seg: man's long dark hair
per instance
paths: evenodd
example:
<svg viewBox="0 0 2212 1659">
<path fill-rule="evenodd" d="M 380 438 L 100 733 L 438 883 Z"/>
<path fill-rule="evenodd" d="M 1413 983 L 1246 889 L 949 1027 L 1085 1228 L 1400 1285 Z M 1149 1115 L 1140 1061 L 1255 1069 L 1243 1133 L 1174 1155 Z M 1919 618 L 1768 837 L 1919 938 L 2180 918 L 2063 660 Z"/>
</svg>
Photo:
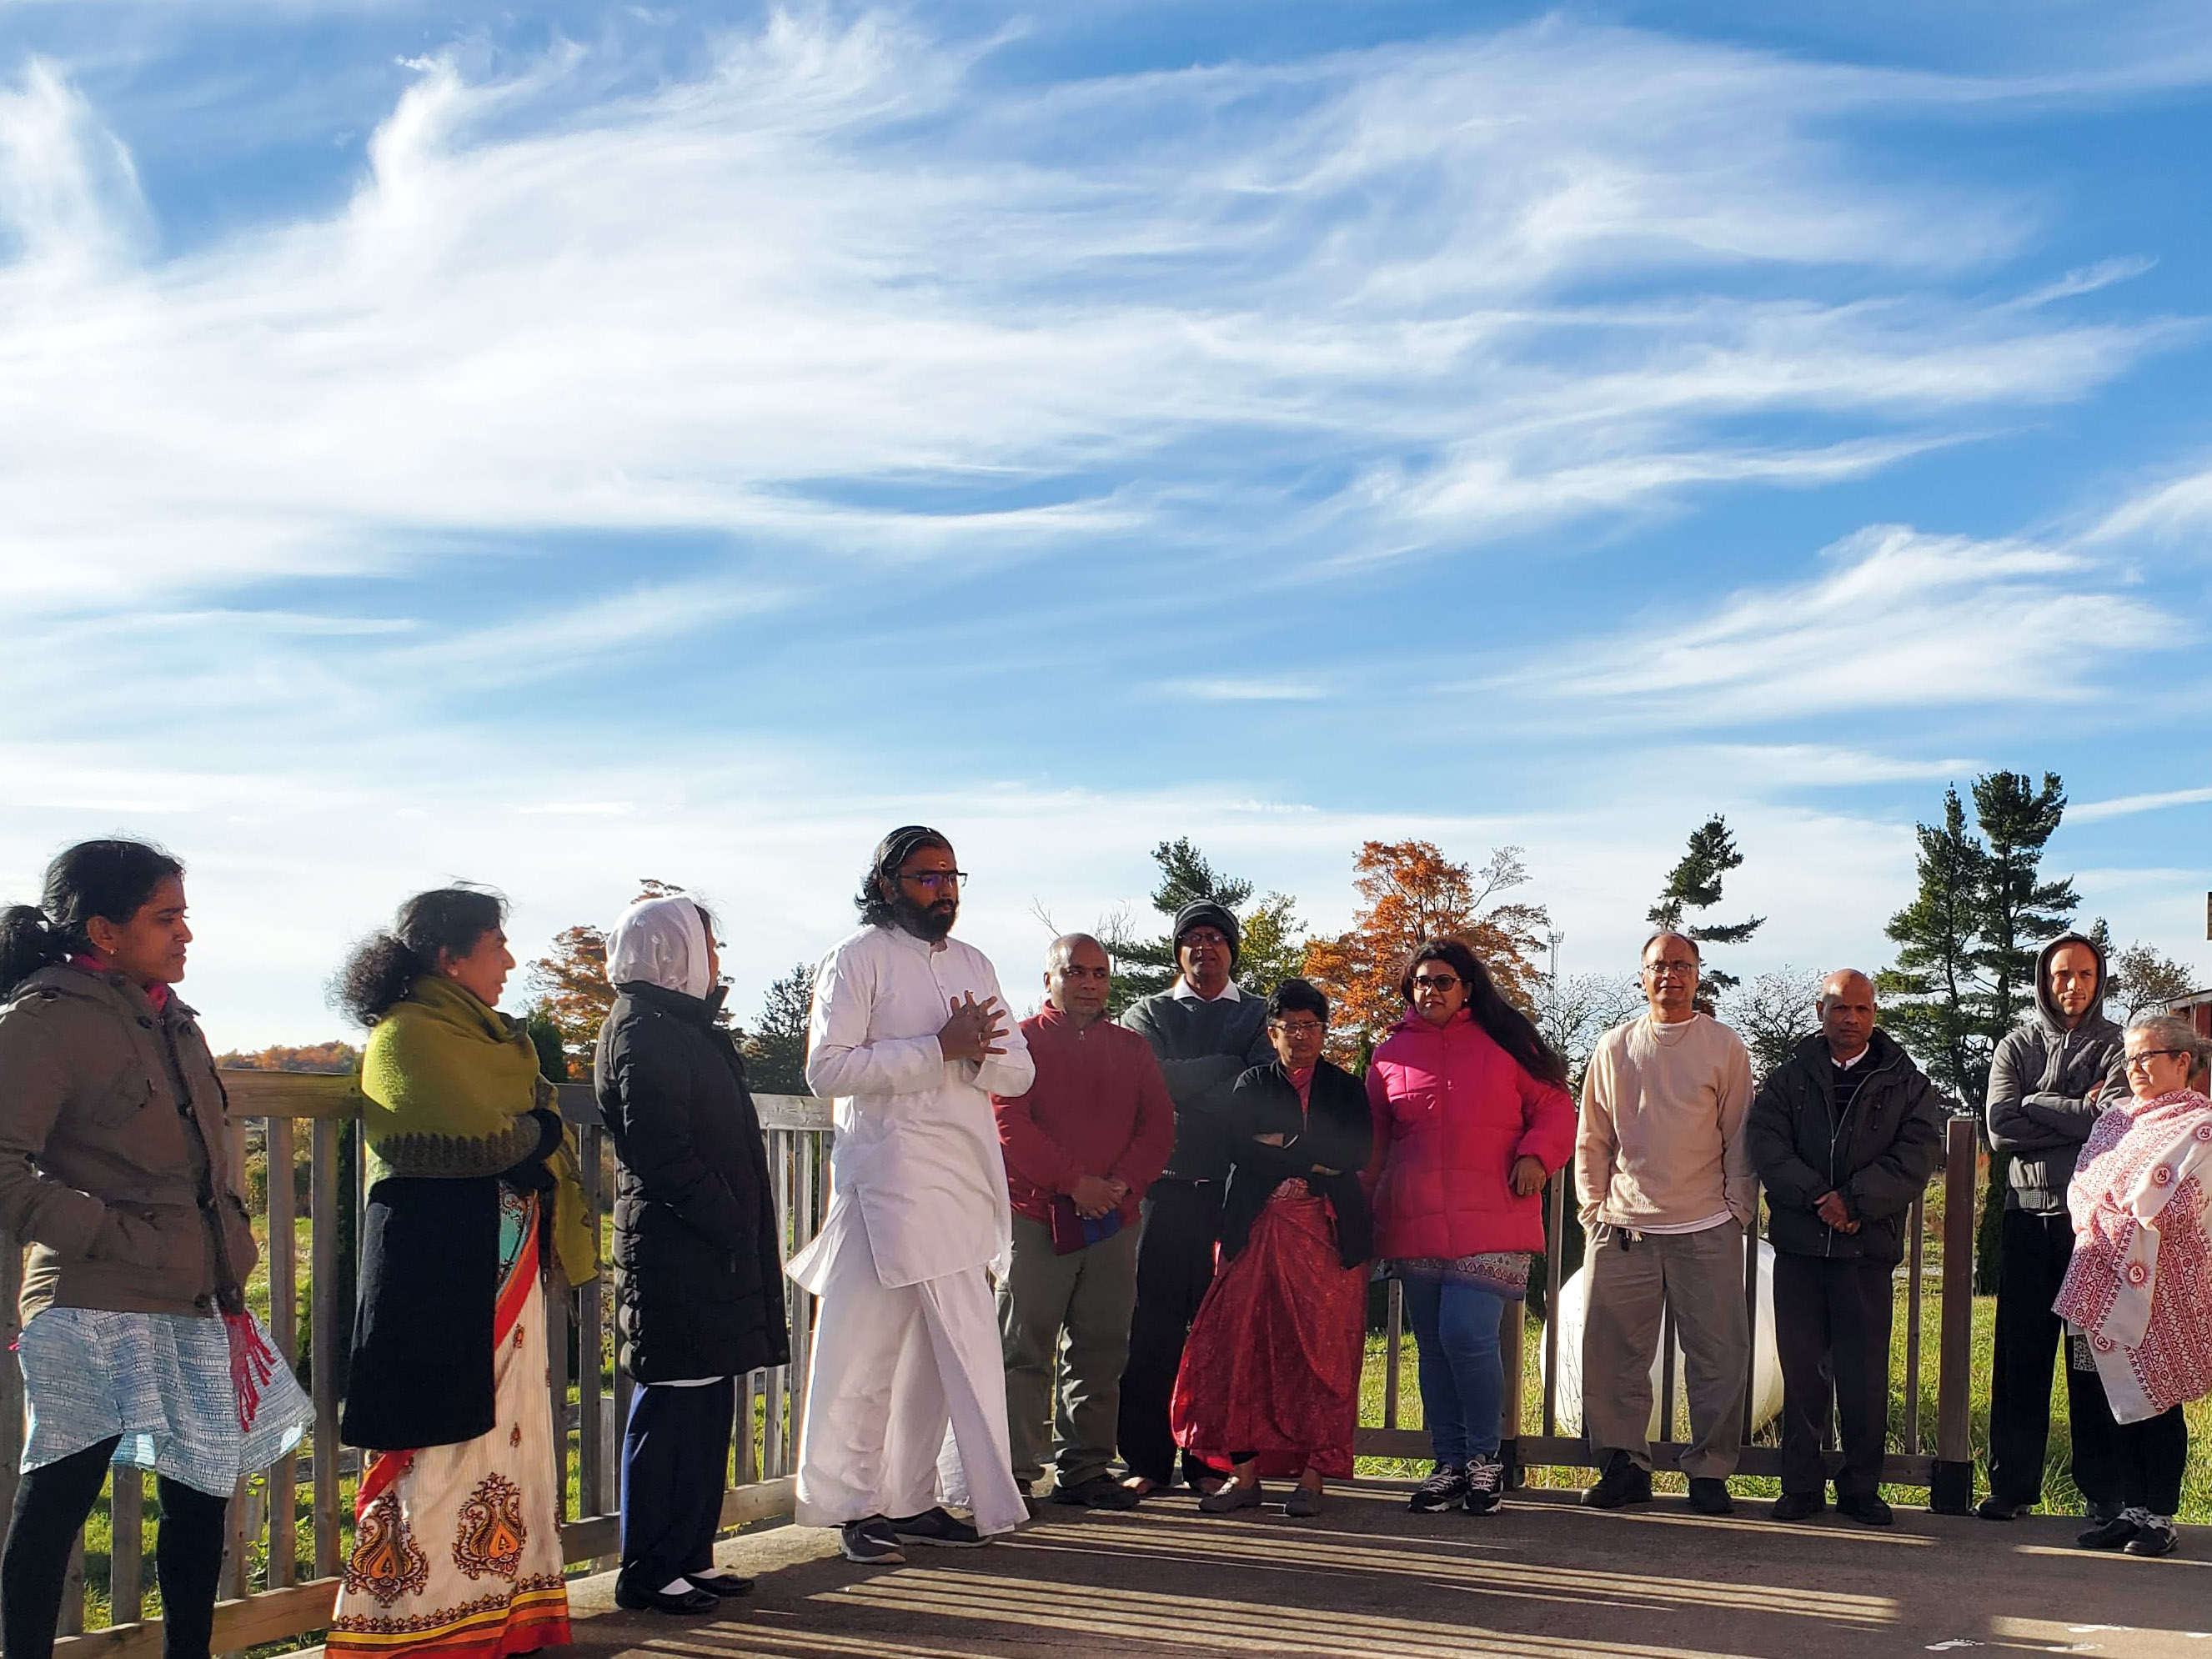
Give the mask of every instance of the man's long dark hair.
<svg viewBox="0 0 2212 1659">
<path fill-rule="evenodd" d="M 917 851 L 932 847 L 951 852 L 951 843 L 945 835 L 927 826 L 908 825 L 893 830 L 879 842 L 854 901 L 863 924 L 887 927 L 896 924 L 895 900 L 884 897 L 882 884 L 887 879 L 895 879 L 905 861 Z"/>
<path fill-rule="evenodd" d="M 1425 940 L 1413 954 L 1401 976 L 1401 993 L 1411 1005 L 1416 969 L 1425 962 L 1439 961 L 1450 967 L 1462 981 L 1467 993 L 1466 1006 L 1473 1019 L 1524 1070 L 1539 1080 L 1565 1087 L 1568 1079 L 1565 1062 L 1546 1042 L 1530 1019 L 1502 995 L 1484 963 L 1469 946 L 1457 939 L 1443 938 Z"/>
</svg>

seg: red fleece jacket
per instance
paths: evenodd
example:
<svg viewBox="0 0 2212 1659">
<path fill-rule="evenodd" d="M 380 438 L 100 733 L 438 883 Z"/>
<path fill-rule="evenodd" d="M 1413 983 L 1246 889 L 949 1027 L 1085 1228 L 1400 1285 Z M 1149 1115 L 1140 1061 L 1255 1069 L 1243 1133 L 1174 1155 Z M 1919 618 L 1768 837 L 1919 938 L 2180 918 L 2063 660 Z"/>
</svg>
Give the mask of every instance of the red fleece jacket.
<svg viewBox="0 0 2212 1659">
<path fill-rule="evenodd" d="M 993 1097 L 1013 1210 L 1034 1221 L 1048 1222 L 1049 1204 L 1086 1175 L 1122 1181 L 1130 1189 L 1121 1208 L 1125 1225 L 1138 1219 L 1139 1198 L 1165 1168 L 1175 1139 L 1174 1107 L 1158 1060 L 1145 1037 L 1104 1018 L 1082 1028 L 1051 1006 L 1019 1024 L 1036 1070 L 1031 1089 L 1022 1097 Z"/>
</svg>

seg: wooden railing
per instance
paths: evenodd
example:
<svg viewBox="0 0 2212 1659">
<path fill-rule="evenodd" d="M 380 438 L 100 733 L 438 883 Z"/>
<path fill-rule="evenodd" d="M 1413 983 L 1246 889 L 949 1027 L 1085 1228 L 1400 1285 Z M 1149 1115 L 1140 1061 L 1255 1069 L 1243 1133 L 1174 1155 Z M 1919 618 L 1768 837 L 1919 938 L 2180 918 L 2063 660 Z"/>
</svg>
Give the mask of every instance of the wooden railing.
<svg viewBox="0 0 2212 1659">
<path fill-rule="evenodd" d="M 298 1362 L 305 1334 L 315 1424 L 302 1449 L 240 1483 L 234 1501 L 214 1641 L 219 1652 L 301 1636 L 327 1626 L 349 1534 L 359 1455 L 341 1447 L 337 1432 L 343 1363 L 354 1318 L 352 1255 L 364 1198 L 357 1137 L 360 1099 L 350 1077 L 232 1070 L 222 1073 L 234 1128 L 268 1172 L 252 1205 L 263 1249 L 268 1328 L 287 1361 Z M 610 1273 L 550 1303 L 548 1346 L 554 1361 L 550 1401 L 562 1459 L 563 1555 L 571 1565 L 605 1560 L 617 1553 L 619 1443 L 633 1385 L 615 1362 Z M 766 1520 L 790 1511 L 812 1299 L 790 1286 L 794 1363 L 740 1380 L 725 1526 Z M 65 1586 L 58 1655 L 139 1659 L 159 1651 L 160 1620 L 145 1617 L 149 1545 L 143 1472 L 116 1469 L 110 1498 L 109 1624 L 88 1633 L 82 1539 Z M 811 1240 L 826 1199 L 828 1103 L 805 1097 L 757 1096 L 787 1254 Z M 611 1152 L 588 1086 L 568 1084 L 559 1090 L 562 1113 L 576 1131 L 595 1235 L 606 1261 L 605 1211 L 612 1194 Z M 0 1538 L 12 1506 L 25 1433 L 21 1375 L 14 1363 L 0 1363 Z M 0 1316 L 12 1345 L 23 1267 L 21 1249 L 0 1234 Z M 296 1188 L 303 1166 L 307 1189 L 304 1245 Z"/>
<path fill-rule="evenodd" d="M 1929 1488 L 1931 1509 L 1964 1514 L 1972 1501 L 1973 1454 L 1971 1441 L 1972 1285 L 1976 1198 L 1976 1122 L 1954 1116 L 1947 1121 L 1944 1164 L 1935 1177 L 1942 1191 L 1935 1444 L 1923 1448 L 1919 1425 L 1924 1374 L 1921 1334 L 1928 1235 L 1926 1195 L 1914 1201 L 1907 1220 L 1905 1259 L 1900 1268 L 1906 1285 L 1905 1395 L 1901 1447 L 1886 1456 L 1882 1479 L 1891 1483 Z M 1559 1433 L 1557 1321 L 1544 1322 L 1540 1397 L 1531 1412 L 1523 1378 L 1524 1322 L 1522 1304 L 1509 1302 L 1501 1337 L 1506 1385 L 1502 1410 L 1502 1452 L 1510 1473 L 1534 1467 L 1589 1467 L 1590 1453 L 1584 1439 Z M 1400 1372 L 1404 1320 L 1399 1285 L 1391 1281 L 1384 1346 L 1383 1426 L 1360 1430 L 1355 1446 L 1360 1455 L 1425 1459 L 1431 1449 L 1426 1433 L 1401 1426 Z M 1550 1247 L 1544 1267 L 1548 1310 L 1558 1306 L 1563 1276 L 1561 1244 L 1572 1221 L 1565 1202 L 1571 1176 L 1562 1175 L 1547 1187 Z M 1779 1447 L 1753 1441 L 1752 1401 L 1747 1390 L 1739 1472 L 1747 1475 L 1779 1475 Z M 1670 1428 L 1677 1421 L 1674 1332 L 1669 1320 L 1662 1330 L 1659 1421 Z M 1756 1354 L 1760 1325 L 1756 1250 L 1747 1249 L 1744 1288 Z M 1669 1439 L 1652 1445 L 1655 1467 L 1676 1468 L 1684 1446 Z"/>
<path fill-rule="evenodd" d="M 339 1370 L 354 1317 L 350 1263 L 363 1195 L 356 1136 L 359 1099 L 350 1078 L 254 1072 L 225 1073 L 234 1123 L 265 1159 L 268 1178 L 254 1220 L 264 1242 L 268 1326 L 287 1359 L 298 1360 L 304 1318 L 316 1423 L 303 1451 L 240 1483 L 233 1507 L 215 1645 L 222 1652 L 306 1635 L 326 1627 L 349 1537 L 357 1457 L 338 1443 Z M 1950 1121 L 1944 1170 L 1935 1447 L 1919 1440 L 1925 1199 L 1914 1204 L 1908 1229 L 1905 1410 L 1902 1447 L 1886 1459 L 1885 1480 L 1930 1489 L 1933 1508 L 1962 1513 L 1971 1499 L 1972 1457 L 1969 1431 L 1972 1258 L 1976 1197 L 1974 1124 Z M 571 1565 L 605 1561 L 617 1551 L 619 1442 L 632 1385 L 614 1362 L 609 1273 L 551 1304 L 552 1401 L 563 1471 L 563 1553 Z M 790 1285 L 793 1363 L 743 1379 L 724 1525 L 788 1515 L 813 1315 L 812 1300 Z M 111 1500 L 110 1624 L 87 1633 L 82 1542 L 65 1591 L 58 1659 L 150 1659 L 159 1648 L 159 1620 L 145 1618 L 143 1474 L 118 1469 Z M 827 1199 L 828 1103 L 805 1097 L 758 1096 L 787 1253 L 811 1240 Z M 1508 1359 L 1503 1427 L 1509 1468 L 1587 1466 L 1586 1443 L 1559 1432 L 1556 1324 L 1546 1322 L 1540 1399 L 1524 1398 L 1522 1306 L 1510 1303 L 1501 1343 Z M 1361 1455 L 1425 1459 L 1428 1437 L 1401 1425 L 1401 1303 L 1395 1280 L 1389 1289 L 1382 1426 L 1358 1431 Z M 611 1188 L 611 1155 L 587 1087 L 562 1087 L 562 1115 L 576 1128 L 595 1231 Z M 0 1529 L 11 1506 L 24 1435 L 20 1371 L 0 1364 Z M 1550 1308 L 1558 1306 L 1567 1215 L 1565 1178 L 1547 1188 L 1552 1244 L 1544 1267 Z M 12 1343 L 21 1253 L 0 1234 L 0 1308 Z M 1778 1474 L 1778 1449 L 1753 1443 L 1747 1401 L 1741 1474 Z M 1661 1421 L 1674 1422 L 1672 1329 L 1667 1331 Z M 299 1248 L 295 1185 L 305 1150 L 307 1247 Z M 1757 1331 L 1754 1256 L 1747 1251 L 1746 1298 Z M 1683 1448 L 1669 1441 L 1653 1446 L 1657 1466 L 1674 1468 Z M 307 1542 L 299 1543 L 304 1492 Z"/>
</svg>

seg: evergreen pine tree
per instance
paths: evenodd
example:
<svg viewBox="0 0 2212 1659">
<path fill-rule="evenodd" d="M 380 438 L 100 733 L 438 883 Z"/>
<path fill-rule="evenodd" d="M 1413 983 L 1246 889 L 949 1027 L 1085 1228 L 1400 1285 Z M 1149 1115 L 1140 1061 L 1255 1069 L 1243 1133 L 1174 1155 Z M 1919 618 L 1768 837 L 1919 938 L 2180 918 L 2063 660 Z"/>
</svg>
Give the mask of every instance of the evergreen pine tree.
<svg viewBox="0 0 2212 1659">
<path fill-rule="evenodd" d="M 1982 842 L 1967 829 L 1964 805 L 1955 787 L 1947 790 L 1942 823 L 1917 826 L 1918 891 L 1912 903 L 1893 916 L 1885 932 L 1900 947 L 1894 965 L 1876 975 L 1883 1025 L 1925 1065 L 1932 1079 L 1968 1107 L 1978 1108 L 1985 1097 L 1991 1046 L 1988 1000 L 1979 978 L 1978 930 L 1989 855 Z"/>
<path fill-rule="evenodd" d="M 2039 867 L 2045 847 L 2062 820 L 2066 799 L 2057 775 L 2045 773 L 2039 790 L 2026 774 L 1995 772 L 1977 779 L 1972 787 L 1978 824 L 1989 848 L 1982 886 L 1981 963 L 1990 987 L 1990 1017 L 1995 1038 L 2001 1038 L 2022 1012 L 2035 1006 L 2035 963 L 2042 945 L 2067 930 L 2079 903 L 2071 879 L 2043 881 Z"/>
<path fill-rule="evenodd" d="M 1716 813 L 1691 834 L 1685 855 L 1672 870 L 1658 900 L 1646 915 L 1656 927 L 1683 933 L 1702 947 L 1708 944 L 1735 944 L 1747 941 L 1765 922 L 1761 916 L 1731 924 L 1684 921 L 1686 912 L 1707 910 L 1721 903 L 1724 876 L 1744 862 L 1722 814 Z M 1739 978 L 1708 963 L 1701 968 L 1698 1006 L 1711 1013 L 1720 994 L 1739 985 Z"/>
<path fill-rule="evenodd" d="M 1155 910 L 1170 921 L 1184 903 L 1208 898 L 1239 915 L 1243 936 L 1237 978 L 1248 989 L 1264 992 L 1303 964 L 1305 942 L 1289 898 L 1279 894 L 1267 894 L 1248 912 L 1243 908 L 1254 896 L 1252 882 L 1218 872 L 1188 836 L 1159 843 L 1152 852 L 1162 876 L 1150 899 Z M 1139 938 L 1133 933 L 1125 916 L 1101 927 L 1101 938 L 1111 957 L 1115 978 L 1109 1004 L 1109 1014 L 1116 1015 L 1138 999 L 1170 988 L 1179 972 L 1171 937 Z"/>
<path fill-rule="evenodd" d="M 749 1084 L 757 1092 L 802 1096 L 809 1093 L 805 1068 L 814 976 L 813 966 L 802 962 L 772 983 L 766 993 L 761 1013 L 742 1044 Z"/>
</svg>

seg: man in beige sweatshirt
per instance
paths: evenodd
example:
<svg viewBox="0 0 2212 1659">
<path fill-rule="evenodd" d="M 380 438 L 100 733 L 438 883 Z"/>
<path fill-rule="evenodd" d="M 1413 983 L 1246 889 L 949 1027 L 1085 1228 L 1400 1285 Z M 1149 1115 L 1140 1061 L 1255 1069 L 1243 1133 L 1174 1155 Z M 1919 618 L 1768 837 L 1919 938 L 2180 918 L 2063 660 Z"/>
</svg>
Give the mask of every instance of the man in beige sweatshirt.
<svg viewBox="0 0 2212 1659">
<path fill-rule="evenodd" d="M 1684 1355 L 1692 1437 L 1680 1459 L 1693 1509 L 1711 1515 L 1732 1510 L 1726 1482 L 1736 1466 L 1750 1347 L 1743 1289 L 1744 1231 L 1753 1218 L 1756 1180 L 1741 1133 L 1753 1089 L 1746 1048 L 1733 1031 L 1694 1007 L 1699 969 L 1698 945 L 1683 934 L 1662 931 L 1645 944 L 1641 974 L 1649 1011 L 1603 1036 L 1586 1070 L 1575 1167 L 1580 1218 L 1587 1236 L 1588 1300 L 1583 1347 L 1583 1427 L 1601 1478 L 1582 1495 L 1584 1504 L 1606 1510 L 1650 1500 L 1651 1458 L 1647 1431 L 1653 1402 L 1650 1373 L 1665 1313 L 1671 1312 Z"/>
</svg>

